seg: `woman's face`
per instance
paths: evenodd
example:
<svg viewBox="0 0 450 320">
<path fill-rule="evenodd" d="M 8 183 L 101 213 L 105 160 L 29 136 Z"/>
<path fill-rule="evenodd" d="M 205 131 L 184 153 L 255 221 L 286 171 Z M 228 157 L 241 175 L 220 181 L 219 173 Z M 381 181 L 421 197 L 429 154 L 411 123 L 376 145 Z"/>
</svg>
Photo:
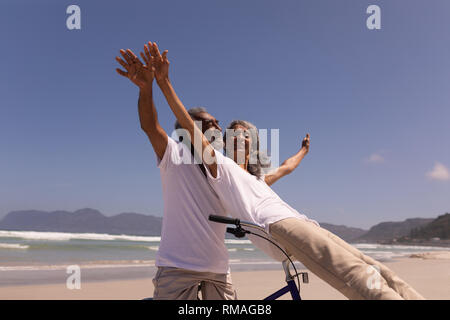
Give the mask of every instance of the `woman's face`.
<svg viewBox="0 0 450 320">
<path fill-rule="evenodd" d="M 228 142 L 232 142 L 233 144 L 234 157 L 233 157 L 235 161 L 243 157 L 245 159 L 247 158 L 250 152 L 250 147 L 252 142 L 251 135 L 247 128 L 238 124 L 231 128 L 234 130 L 234 134 L 230 137 L 227 135 Z"/>
</svg>

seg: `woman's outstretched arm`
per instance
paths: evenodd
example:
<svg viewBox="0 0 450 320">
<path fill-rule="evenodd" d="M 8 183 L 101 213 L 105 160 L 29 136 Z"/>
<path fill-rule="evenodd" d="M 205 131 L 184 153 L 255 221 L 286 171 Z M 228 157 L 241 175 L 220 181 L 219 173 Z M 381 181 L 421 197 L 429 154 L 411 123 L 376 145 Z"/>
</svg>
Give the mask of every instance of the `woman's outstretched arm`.
<svg viewBox="0 0 450 320">
<path fill-rule="evenodd" d="M 175 116 L 180 124 L 188 133 L 195 152 L 200 156 L 203 162 L 209 169 L 213 177 L 217 177 L 217 164 L 214 149 L 206 138 L 201 130 L 197 127 L 182 103 L 176 94 L 174 89 L 169 79 L 169 62 L 167 58 L 167 50 L 161 55 L 156 43 L 149 42 L 150 53 L 153 58 L 153 64 L 155 69 L 155 73 L 156 80 L 168 103 Z"/>
<path fill-rule="evenodd" d="M 304 139 L 303 138 L 302 144 L 302 148 L 294 155 L 283 162 L 280 167 L 279 167 L 273 172 L 269 174 L 265 175 L 265 182 L 270 186 L 281 178 L 289 174 L 295 170 L 306 155 L 309 151 L 310 140 L 310 136 L 308 133 Z"/>
</svg>

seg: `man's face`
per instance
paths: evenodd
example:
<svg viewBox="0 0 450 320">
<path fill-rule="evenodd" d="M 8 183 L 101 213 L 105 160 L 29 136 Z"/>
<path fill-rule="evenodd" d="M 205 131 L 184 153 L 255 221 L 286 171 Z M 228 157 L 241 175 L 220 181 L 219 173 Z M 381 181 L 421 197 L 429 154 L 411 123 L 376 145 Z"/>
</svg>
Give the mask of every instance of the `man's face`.
<svg viewBox="0 0 450 320">
<path fill-rule="evenodd" d="M 221 132 L 222 132 L 222 128 L 219 125 L 219 120 L 218 120 L 208 113 L 206 112 L 201 112 L 197 114 L 196 114 L 194 118 L 194 120 L 198 121 L 202 121 L 202 132 L 204 133 L 209 129 L 215 129 Z"/>
<path fill-rule="evenodd" d="M 193 120 L 202 122 L 202 131 L 211 144 L 216 150 L 220 150 L 223 148 L 223 144 L 222 129 L 219 125 L 219 121 L 210 114 L 205 112 L 197 113 Z"/>
</svg>

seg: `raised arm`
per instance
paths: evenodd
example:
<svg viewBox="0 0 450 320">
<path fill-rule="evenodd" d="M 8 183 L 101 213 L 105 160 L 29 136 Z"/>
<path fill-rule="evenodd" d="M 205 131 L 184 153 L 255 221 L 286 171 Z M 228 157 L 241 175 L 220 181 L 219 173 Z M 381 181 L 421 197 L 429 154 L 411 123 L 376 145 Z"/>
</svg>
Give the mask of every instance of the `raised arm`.
<svg viewBox="0 0 450 320">
<path fill-rule="evenodd" d="M 147 135 L 157 156 L 162 160 L 167 146 L 168 136 L 159 123 L 157 113 L 153 102 L 152 87 L 154 76 L 154 69 L 152 66 L 152 59 L 147 46 L 145 44 L 144 49 L 145 54 L 141 53 L 141 55 L 146 64 L 145 66 L 131 50 L 120 50 L 123 59 L 116 57 L 116 59 L 126 71 L 126 72 L 120 69 L 115 69 L 119 74 L 130 79 L 132 82 L 140 88 L 138 106 L 138 110 L 141 128 Z"/>
<path fill-rule="evenodd" d="M 310 140 L 310 136 L 308 133 L 304 139 L 303 138 L 302 144 L 302 148 L 294 155 L 283 162 L 280 167 L 279 167 L 273 172 L 265 176 L 265 182 L 270 186 L 281 178 L 289 174 L 294 171 L 309 151 Z"/>
<path fill-rule="evenodd" d="M 150 53 L 153 59 L 153 64 L 155 71 L 156 80 L 168 103 L 172 111 L 180 124 L 188 133 L 195 152 L 200 156 L 203 162 L 209 169 L 213 177 L 217 177 L 217 164 L 214 149 L 202 132 L 195 124 L 182 103 L 176 94 L 174 89 L 169 79 L 169 62 L 167 58 L 167 50 L 161 55 L 156 43 L 149 42 Z"/>
</svg>

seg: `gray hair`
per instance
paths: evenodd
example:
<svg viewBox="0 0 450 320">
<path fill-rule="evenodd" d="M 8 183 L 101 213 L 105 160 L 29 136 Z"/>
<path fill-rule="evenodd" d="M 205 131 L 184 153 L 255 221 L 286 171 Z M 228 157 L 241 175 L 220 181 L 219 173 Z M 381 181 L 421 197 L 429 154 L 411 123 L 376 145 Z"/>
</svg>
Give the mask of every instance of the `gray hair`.
<svg viewBox="0 0 450 320">
<path fill-rule="evenodd" d="M 250 160 L 253 156 L 254 161 L 249 161 L 247 169 L 249 173 L 255 176 L 260 180 L 264 175 L 263 168 L 270 167 L 270 163 L 268 158 L 266 154 L 260 151 L 259 136 L 257 127 L 253 124 L 247 121 L 243 120 L 234 120 L 228 125 L 227 130 L 231 129 L 238 125 L 242 126 L 250 131 L 252 139 L 252 146 L 250 146 Z M 226 132 L 224 136 L 224 141 L 226 141 Z M 261 161 L 263 158 L 264 162 Z M 257 149 L 253 151 L 252 149 Z M 227 152 L 225 152 L 227 155 L 228 156 Z M 254 146 L 255 148 L 251 148 Z"/>
<path fill-rule="evenodd" d="M 206 109 L 207 108 L 201 107 L 194 107 L 187 110 L 187 111 L 191 117 L 192 118 L 194 118 L 197 114 L 202 113 L 208 113 Z M 178 121 L 179 120 L 176 120 L 174 126 L 175 130 L 180 129 L 182 129 L 182 127 Z"/>
</svg>

